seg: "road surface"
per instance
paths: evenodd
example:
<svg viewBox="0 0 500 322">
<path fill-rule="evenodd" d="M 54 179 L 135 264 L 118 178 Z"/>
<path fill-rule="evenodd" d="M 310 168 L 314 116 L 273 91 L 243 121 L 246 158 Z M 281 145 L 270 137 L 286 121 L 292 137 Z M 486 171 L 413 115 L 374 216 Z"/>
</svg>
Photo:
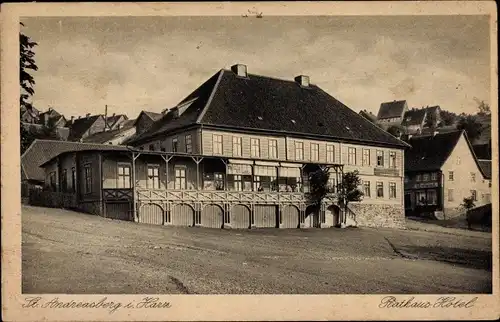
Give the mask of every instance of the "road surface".
<svg viewBox="0 0 500 322">
<path fill-rule="evenodd" d="M 288 230 L 271 229 L 239 230 L 164 227 L 112 220 L 65 210 L 22 206 L 22 293 L 115 294 L 371 294 L 404 293 L 491 293 L 491 234 L 460 235 L 423 231 L 369 228 Z"/>
</svg>

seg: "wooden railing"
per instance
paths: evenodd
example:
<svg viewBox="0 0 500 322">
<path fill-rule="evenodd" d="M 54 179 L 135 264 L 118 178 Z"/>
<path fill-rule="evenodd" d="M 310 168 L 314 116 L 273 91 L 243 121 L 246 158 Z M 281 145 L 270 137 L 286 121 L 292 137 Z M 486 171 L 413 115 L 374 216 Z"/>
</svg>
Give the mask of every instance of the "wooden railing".
<svg viewBox="0 0 500 322">
<path fill-rule="evenodd" d="M 103 199 L 106 200 L 132 200 L 133 196 L 133 192 L 132 189 L 103 189 Z"/>
<path fill-rule="evenodd" d="M 202 190 L 163 190 L 137 189 L 137 201 L 178 201 L 193 202 L 197 201 L 206 202 L 231 202 L 268 203 L 277 203 L 281 202 L 292 203 L 307 203 L 307 196 L 305 193 L 289 192 L 265 192 L 243 191 L 220 191 L 216 190 L 212 191 Z M 334 195 L 328 195 L 324 200 L 330 202 L 334 199 Z"/>
</svg>

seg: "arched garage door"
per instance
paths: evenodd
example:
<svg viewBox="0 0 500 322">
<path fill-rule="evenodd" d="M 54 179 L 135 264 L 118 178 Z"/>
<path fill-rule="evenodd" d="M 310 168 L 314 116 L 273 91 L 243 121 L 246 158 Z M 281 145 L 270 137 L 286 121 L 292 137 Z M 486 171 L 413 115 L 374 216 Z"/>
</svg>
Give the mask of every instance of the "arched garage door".
<svg viewBox="0 0 500 322">
<path fill-rule="evenodd" d="M 340 209 L 337 205 L 331 205 L 326 209 L 325 216 L 325 222 L 328 227 L 336 226 L 339 223 Z"/>
<path fill-rule="evenodd" d="M 232 207 L 231 212 L 230 220 L 231 222 L 230 224 L 232 228 L 249 228 L 250 226 L 250 212 L 249 208 L 243 205 L 236 205 Z"/>
<path fill-rule="evenodd" d="M 220 206 L 212 204 L 208 204 L 210 205 L 207 205 L 203 208 L 201 218 L 201 222 L 202 226 L 212 228 L 222 228 L 223 210 Z"/>
<path fill-rule="evenodd" d="M 180 205 L 175 205 L 172 207 L 171 214 L 171 221 L 172 225 L 179 226 L 192 226 L 194 221 L 194 209 L 190 206 L 186 204 L 178 204 Z"/>
<path fill-rule="evenodd" d="M 254 205 L 254 223 L 255 227 L 260 228 L 264 228 L 268 227 L 275 228 L 277 225 L 277 205 Z"/>
<path fill-rule="evenodd" d="M 281 226 L 283 228 L 297 228 L 299 223 L 299 209 L 295 206 L 291 205 L 287 205 L 282 208 L 281 217 L 282 215 Z"/>
<path fill-rule="evenodd" d="M 139 220 L 140 223 L 153 224 L 158 225 L 162 225 L 164 222 L 164 214 L 163 210 L 159 205 L 155 204 L 145 204 L 140 207 Z"/>
</svg>

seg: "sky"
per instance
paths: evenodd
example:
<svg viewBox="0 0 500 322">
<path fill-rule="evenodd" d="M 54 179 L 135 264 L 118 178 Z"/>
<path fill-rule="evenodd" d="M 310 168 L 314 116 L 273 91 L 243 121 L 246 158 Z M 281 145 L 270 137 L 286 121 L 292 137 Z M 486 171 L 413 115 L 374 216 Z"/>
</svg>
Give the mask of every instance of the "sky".
<svg viewBox="0 0 500 322">
<path fill-rule="evenodd" d="M 355 111 L 366 109 L 376 114 L 381 102 L 406 99 L 410 107 L 438 105 L 443 109 L 459 113 L 475 113 L 477 105 L 474 98 L 490 102 L 490 53 L 488 16 L 285 16 L 264 16 L 260 19 L 255 17 L 178 17 L 174 16 L 142 17 L 41 17 L 23 18 L 21 30 L 39 44 L 35 49 L 35 59 L 39 69 L 32 73 L 36 82 L 33 103 L 38 109 L 45 110 L 51 107 L 68 117 L 81 115 L 104 113 L 104 106 L 108 104 L 108 113 L 125 113 L 133 119 L 143 110 L 157 112 L 174 106 L 220 69 L 239 63 L 247 65 L 249 73 L 290 80 L 301 74 L 310 76 L 311 81 Z"/>
</svg>

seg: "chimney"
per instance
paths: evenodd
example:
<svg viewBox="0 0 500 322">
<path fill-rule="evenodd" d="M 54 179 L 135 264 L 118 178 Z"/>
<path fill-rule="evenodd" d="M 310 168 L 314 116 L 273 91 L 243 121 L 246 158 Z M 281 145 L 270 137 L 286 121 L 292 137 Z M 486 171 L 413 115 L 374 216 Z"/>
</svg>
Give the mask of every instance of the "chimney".
<svg viewBox="0 0 500 322">
<path fill-rule="evenodd" d="M 53 108 L 49 107 L 48 112 L 52 112 L 53 110 Z"/>
<path fill-rule="evenodd" d="M 231 69 L 237 76 L 242 77 L 247 77 L 247 66 L 242 64 L 236 64 L 232 66 Z"/>
<path fill-rule="evenodd" d="M 81 116 L 79 114 L 78 119 L 81 119 Z"/>
<path fill-rule="evenodd" d="M 87 113 L 86 116 L 87 120 L 90 116 L 90 113 Z"/>
<path fill-rule="evenodd" d="M 433 132 L 433 136 L 437 136 L 435 135 L 439 134 L 439 131 L 434 130 L 436 131 Z"/>
<path fill-rule="evenodd" d="M 113 112 L 112 117 L 115 117 L 116 115 L 116 113 L 114 113 Z"/>
<path fill-rule="evenodd" d="M 295 81 L 303 87 L 309 87 L 310 83 L 309 76 L 302 75 L 298 75 L 300 76 L 295 77 Z"/>
<path fill-rule="evenodd" d="M 412 134 L 408 134 L 408 140 L 412 138 L 413 135 Z"/>
<path fill-rule="evenodd" d="M 74 116 L 71 116 L 70 123 L 71 124 L 73 124 L 74 120 Z"/>
</svg>

